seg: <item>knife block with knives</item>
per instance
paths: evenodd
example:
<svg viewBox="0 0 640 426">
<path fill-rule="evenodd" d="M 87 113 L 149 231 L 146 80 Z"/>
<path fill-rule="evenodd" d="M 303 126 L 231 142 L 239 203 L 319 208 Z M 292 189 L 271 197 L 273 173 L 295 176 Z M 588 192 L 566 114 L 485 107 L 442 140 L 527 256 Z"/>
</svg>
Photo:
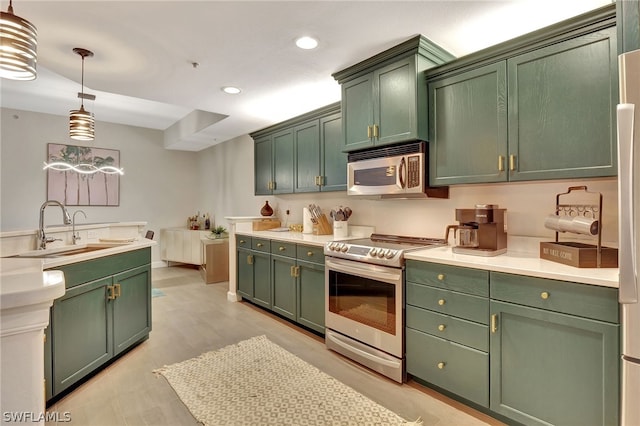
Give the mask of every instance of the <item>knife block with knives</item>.
<svg viewBox="0 0 640 426">
<path fill-rule="evenodd" d="M 318 206 L 314 204 L 310 204 L 308 207 L 313 225 L 313 235 L 326 235 L 333 234 L 333 229 L 327 218 Z"/>
</svg>

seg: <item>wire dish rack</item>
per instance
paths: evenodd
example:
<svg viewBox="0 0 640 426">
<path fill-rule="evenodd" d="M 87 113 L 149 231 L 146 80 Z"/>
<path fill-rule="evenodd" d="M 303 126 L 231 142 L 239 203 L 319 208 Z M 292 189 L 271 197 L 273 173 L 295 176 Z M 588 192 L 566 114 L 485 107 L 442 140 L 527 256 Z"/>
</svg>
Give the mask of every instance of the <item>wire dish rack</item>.
<svg viewBox="0 0 640 426">
<path fill-rule="evenodd" d="M 585 268 L 618 267 L 618 248 L 602 247 L 602 194 L 597 192 L 589 192 L 586 186 L 573 186 L 568 188 L 567 192 L 557 194 L 555 214 L 548 216 L 545 220 L 545 228 L 555 230 L 555 242 L 540 242 L 540 258 L 565 264 L 576 267 Z M 587 235 L 597 240 L 596 244 L 591 244 L 572 241 L 560 242 L 560 233 L 568 233 L 576 235 Z M 569 198 L 569 194 L 582 190 L 581 202 L 566 203 L 560 202 Z"/>
</svg>

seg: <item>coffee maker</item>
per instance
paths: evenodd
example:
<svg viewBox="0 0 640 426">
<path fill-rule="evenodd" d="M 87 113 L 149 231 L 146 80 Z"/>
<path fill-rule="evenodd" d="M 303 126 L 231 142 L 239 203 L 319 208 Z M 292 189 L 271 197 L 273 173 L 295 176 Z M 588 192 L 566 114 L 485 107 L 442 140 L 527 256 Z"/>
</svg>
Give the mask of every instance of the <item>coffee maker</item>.
<svg viewBox="0 0 640 426">
<path fill-rule="evenodd" d="M 451 249 L 455 253 L 468 254 L 482 256 L 494 256 L 502 254 L 507 251 L 506 215 L 506 209 L 499 209 L 498 205 L 488 204 L 478 204 L 472 209 L 455 209 L 455 218 L 461 224 L 448 226 L 446 231 L 445 240 L 448 240 L 450 230 L 454 229 L 454 237 L 457 231 L 457 245 Z"/>
</svg>

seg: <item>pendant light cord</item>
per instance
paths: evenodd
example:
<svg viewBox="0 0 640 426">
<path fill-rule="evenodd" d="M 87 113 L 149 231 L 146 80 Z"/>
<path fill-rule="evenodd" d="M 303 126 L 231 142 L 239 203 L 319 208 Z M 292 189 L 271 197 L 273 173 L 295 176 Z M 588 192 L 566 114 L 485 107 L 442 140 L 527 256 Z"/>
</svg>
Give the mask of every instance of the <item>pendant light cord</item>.
<svg viewBox="0 0 640 426">
<path fill-rule="evenodd" d="M 86 56 L 82 55 L 82 63 L 81 70 L 82 68 L 81 81 L 81 108 L 84 109 L 83 106 L 84 108 L 84 61 L 85 57 Z"/>
</svg>

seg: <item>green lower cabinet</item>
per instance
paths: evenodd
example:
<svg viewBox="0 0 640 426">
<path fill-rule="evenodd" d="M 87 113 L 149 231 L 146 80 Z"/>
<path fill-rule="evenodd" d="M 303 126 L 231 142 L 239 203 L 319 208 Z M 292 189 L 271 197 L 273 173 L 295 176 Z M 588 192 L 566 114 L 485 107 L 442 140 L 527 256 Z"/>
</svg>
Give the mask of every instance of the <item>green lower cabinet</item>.
<svg viewBox="0 0 640 426">
<path fill-rule="evenodd" d="M 237 251 L 237 262 L 236 260 L 238 293 L 243 297 L 257 304 L 266 308 L 271 309 L 272 305 L 271 274 L 271 261 L 269 253 L 243 249 L 238 248 Z"/>
<path fill-rule="evenodd" d="M 237 273 L 237 292 L 243 297 L 249 300 L 253 300 L 254 294 L 254 272 L 252 252 L 250 250 L 238 248 L 237 251 L 236 265 Z"/>
<path fill-rule="evenodd" d="M 297 314 L 296 321 L 301 324 L 320 333 L 325 333 L 325 266 L 321 264 L 298 260 L 297 265 L 298 282 L 297 283 Z"/>
<path fill-rule="evenodd" d="M 134 251 L 67 265 L 55 268 L 64 271 L 66 291 L 64 296 L 54 301 L 50 313 L 50 323 L 45 332 L 45 393 L 48 401 L 78 382 L 133 345 L 147 338 L 152 327 L 151 302 L 151 283 L 150 248 Z"/>
<path fill-rule="evenodd" d="M 277 313 L 287 318 L 295 321 L 297 312 L 296 305 L 297 294 L 296 289 L 296 277 L 295 273 L 296 263 L 296 259 L 284 256 L 271 255 L 271 262 L 272 283 L 273 291 L 273 301 L 272 310 Z"/>
<path fill-rule="evenodd" d="M 617 425 L 619 421 L 618 411 L 619 379 L 619 325 L 508 303 L 491 300 L 491 311 L 494 325 L 490 340 L 491 366 L 491 410 L 526 425 Z"/>
<path fill-rule="evenodd" d="M 406 365 L 407 373 L 427 381 L 484 407 L 489 407 L 489 354 L 478 350 L 413 329 L 406 328 Z"/>
<path fill-rule="evenodd" d="M 113 354 L 113 344 L 112 307 L 108 299 L 109 293 L 108 287 L 112 285 L 112 277 L 107 277 L 68 289 L 63 297 L 54 301 L 52 308 L 52 356 L 53 378 L 53 394 L 57 395 L 112 358 Z"/>
</svg>

